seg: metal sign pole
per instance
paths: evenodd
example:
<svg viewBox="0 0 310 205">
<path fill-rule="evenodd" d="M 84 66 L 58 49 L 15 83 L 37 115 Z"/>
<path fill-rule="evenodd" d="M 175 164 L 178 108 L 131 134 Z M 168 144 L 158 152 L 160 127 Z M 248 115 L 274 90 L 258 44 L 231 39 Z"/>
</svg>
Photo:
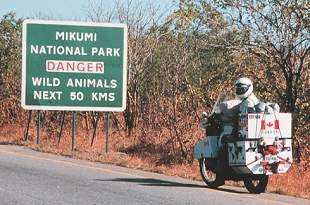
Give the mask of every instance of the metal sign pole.
<svg viewBox="0 0 310 205">
<path fill-rule="evenodd" d="M 108 150 L 109 146 L 109 114 L 107 111 L 105 114 L 105 131 L 106 141 L 106 145 L 105 150 L 107 154 L 109 150 L 109 148 Z"/>
</svg>

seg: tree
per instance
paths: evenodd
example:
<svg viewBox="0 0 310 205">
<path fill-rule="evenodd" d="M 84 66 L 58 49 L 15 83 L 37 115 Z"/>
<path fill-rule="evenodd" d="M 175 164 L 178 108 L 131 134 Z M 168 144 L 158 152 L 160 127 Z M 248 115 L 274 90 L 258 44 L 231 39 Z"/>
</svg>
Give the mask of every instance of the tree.
<svg viewBox="0 0 310 205">
<path fill-rule="evenodd" d="M 14 13 L 9 13 L 0 18 L 0 104 L 1 112 L 2 116 L 0 120 L 0 124 L 7 122 L 14 122 L 18 115 L 20 110 L 20 94 L 21 72 L 21 33 L 22 21 L 21 19 L 17 19 Z"/>
<path fill-rule="evenodd" d="M 13 98 L 18 98 L 20 91 L 20 79 L 17 77 L 21 77 L 21 30 L 22 20 L 16 18 L 14 13 L 9 13 L 5 15 L 0 20 L 0 63 L 1 61 L 0 68 L 0 99 Z"/>
<path fill-rule="evenodd" d="M 279 96 L 285 103 L 285 110 L 295 114 L 296 110 L 296 103 L 301 93 L 302 77 L 309 68 L 310 54 L 310 11 L 309 13 L 310 3 L 308 0 L 288 0 L 282 1 L 278 0 L 258 1 L 227 1 L 219 0 L 214 2 L 227 18 L 227 22 L 229 22 L 231 29 L 237 29 L 243 32 L 246 37 L 239 45 L 229 45 L 236 46 L 242 51 L 256 57 L 261 63 L 261 68 L 270 69 L 276 73 L 280 72 L 283 76 L 285 81 L 285 91 L 283 92 L 281 87 L 273 87 L 273 90 L 276 90 Z M 269 84 L 279 78 L 278 74 L 270 75 Z"/>
<path fill-rule="evenodd" d="M 250 75 L 255 80 L 256 94 L 260 96 L 262 100 L 273 101 L 277 102 L 281 104 L 281 111 L 293 113 L 293 132 L 295 148 L 299 153 L 296 157 L 300 158 L 300 151 L 307 147 L 306 139 L 301 136 L 295 135 L 296 131 L 300 134 L 307 132 L 309 126 L 304 126 L 309 119 L 308 117 L 310 112 L 309 107 L 309 84 L 310 78 L 309 74 L 310 48 L 310 11 L 309 13 L 310 2 L 306 0 L 289 0 L 281 1 L 277 0 L 257 1 L 246 0 L 244 1 L 222 0 L 185 0 L 181 2 L 179 11 L 177 13 L 179 19 L 176 24 L 175 30 L 188 31 L 194 28 L 196 35 L 200 42 L 199 46 L 204 56 L 208 57 L 201 61 L 205 65 L 205 69 L 213 69 L 216 71 L 209 76 L 209 83 L 214 86 L 217 78 L 221 84 L 227 85 L 227 79 L 232 80 L 229 76 L 246 75 Z M 220 65 L 222 69 L 215 69 Z M 221 70 L 225 72 L 220 74 Z M 223 55 L 218 51 L 221 50 Z M 223 63 L 219 64 L 223 59 Z M 212 65 L 216 65 L 214 69 Z"/>
<path fill-rule="evenodd" d="M 145 81 L 145 76 L 148 72 L 147 70 L 151 67 L 153 55 L 158 41 L 156 30 L 157 29 L 156 25 L 161 21 L 161 15 L 162 15 L 160 6 L 150 2 L 126 0 L 118 0 L 113 4 L 113 8 L 110 10 L 105 9 L 104 1 L 97 2 L 91 1 L 90 4 L 89 18 L 93 21 L 102 22 L 112 22 L 125 23 L 128 27 L 128 72 L 127 95 L 126 109 L 123 113 L 128 135 L 131 135 L 134 127 L 136 126 L 141 113 L 139 109 L 141 109 L 140 99 L 141 95 L 141 87 L 143 87 L 142 82 Z"/>
</svg>

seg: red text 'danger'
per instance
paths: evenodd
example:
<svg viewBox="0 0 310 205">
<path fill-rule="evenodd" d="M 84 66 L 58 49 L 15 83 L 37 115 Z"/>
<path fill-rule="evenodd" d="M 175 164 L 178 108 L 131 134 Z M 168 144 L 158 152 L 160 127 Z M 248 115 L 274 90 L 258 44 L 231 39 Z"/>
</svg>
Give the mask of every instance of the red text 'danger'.
<svg viewBox="0 0 310 205">
<path fill-rule="evenodd" d="M 47 60 L 46 63 L 46 71 L 49 72 L 58 72 L 77 73 L 96 73 L 100 74 L 104 73 L 104 62 L 100 62 L 80 61 L 65 61 L 51 60 Z"/>
</svg>

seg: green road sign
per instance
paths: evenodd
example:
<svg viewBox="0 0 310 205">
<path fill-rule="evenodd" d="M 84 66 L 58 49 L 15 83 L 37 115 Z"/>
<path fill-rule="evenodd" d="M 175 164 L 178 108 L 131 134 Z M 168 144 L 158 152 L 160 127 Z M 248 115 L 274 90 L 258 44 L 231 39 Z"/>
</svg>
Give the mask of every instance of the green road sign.
<svg viewBox="0 0 310 205">
<path fill-rule="evenodd" d="M 127 27 L 123 24 L 80 22 L 46 21 L 36 20 L 25 20 L 23 24 L 23 43 L 22 78 L 22 105 L 23 109 L 52 110 L 93 111 L 123 111 L 126 105 L 127 63 Z"/>
</svg>

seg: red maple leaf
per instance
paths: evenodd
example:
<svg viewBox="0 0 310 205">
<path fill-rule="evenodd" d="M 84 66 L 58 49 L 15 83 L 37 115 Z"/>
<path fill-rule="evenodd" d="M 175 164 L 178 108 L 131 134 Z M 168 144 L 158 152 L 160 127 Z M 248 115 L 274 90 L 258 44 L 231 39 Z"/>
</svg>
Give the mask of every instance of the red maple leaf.
<svg viewBox="0 0 310 205">
<path fill-rule="evenodd" d="M 273 125 L 272 121 L 271 123 L 270 121 L 267 125 L 268 127 L 272 127 Z"/>
</svg>

